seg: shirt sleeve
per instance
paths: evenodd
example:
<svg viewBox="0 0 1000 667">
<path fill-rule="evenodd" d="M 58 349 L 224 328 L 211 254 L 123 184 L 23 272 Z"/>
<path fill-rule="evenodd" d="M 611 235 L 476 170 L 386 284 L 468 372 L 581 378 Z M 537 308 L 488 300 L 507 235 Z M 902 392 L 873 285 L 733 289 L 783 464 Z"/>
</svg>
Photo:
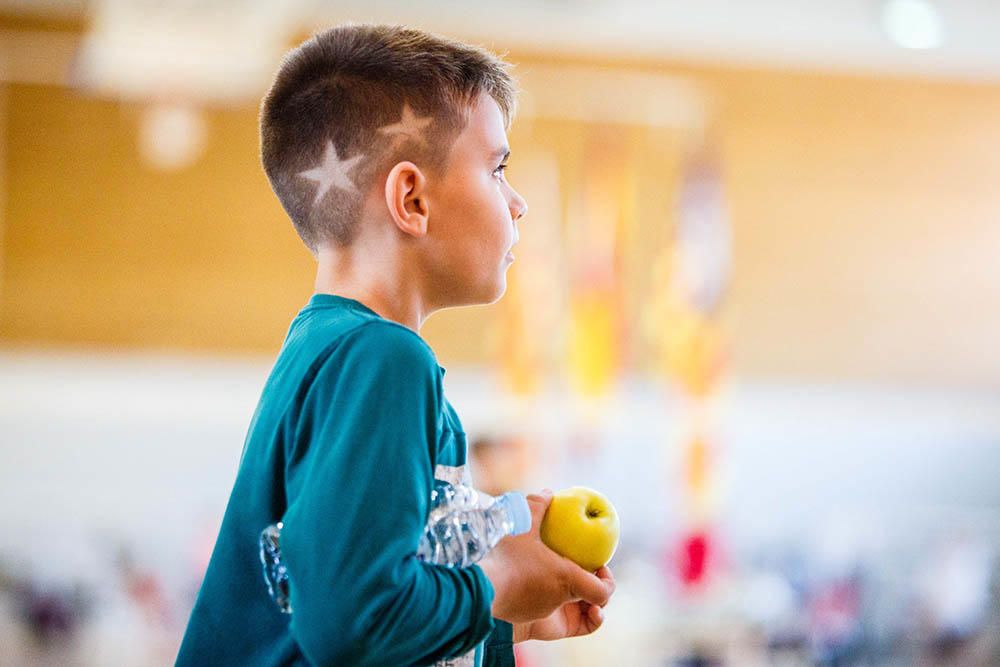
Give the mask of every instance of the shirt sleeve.
<svg viewBox="0 0 1000 667">
<path fill-rule="evenodd" d="M 346 335 L 319 367 L 303 398 L 286 464 L 288 507 L 283 520 L 282 549 L 289 575 L 292 633 L 308 660 L 320 665 L 425 664 L 472 650 L 491 631 L 492 586 L 478 566 L 452 569 L 416 560 L 415 552 L 425 524 L 433 481 L 437 426 L 443 400 L 440 372 L 431 352 L 414 333 L 386 322 L 371 322 Z"/>
<path fill-rule="evenodd" d="M 494 629 L 485 642 L 483 667 L 515 667 L 515 658 L 513 646 L 513 628 L 510 623 L 494 618 Z"/>
</svg>

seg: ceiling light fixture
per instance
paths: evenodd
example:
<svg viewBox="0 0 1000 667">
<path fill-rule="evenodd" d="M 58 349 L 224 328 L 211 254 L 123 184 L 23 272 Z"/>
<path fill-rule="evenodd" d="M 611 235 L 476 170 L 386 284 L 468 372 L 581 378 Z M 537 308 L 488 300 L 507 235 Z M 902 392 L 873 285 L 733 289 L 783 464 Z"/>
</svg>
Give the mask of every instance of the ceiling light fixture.
<svg viewBox="0 0 1000 667">
<path fill-rule="evenodd" d="M 892 41 L 902 48 L 923 50 L 938 48 L 943 44 L 943 26 L 940 14 L 936 6 L 928 0 L 888 0 L 883 4 L 882 18 L 883 28 Z"/>
</svg>

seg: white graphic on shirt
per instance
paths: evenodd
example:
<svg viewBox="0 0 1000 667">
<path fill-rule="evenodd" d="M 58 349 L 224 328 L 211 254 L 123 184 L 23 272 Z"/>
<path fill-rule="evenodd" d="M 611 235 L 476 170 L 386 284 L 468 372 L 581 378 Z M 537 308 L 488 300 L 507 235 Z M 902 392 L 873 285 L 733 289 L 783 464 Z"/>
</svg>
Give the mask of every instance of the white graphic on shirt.
<svg viewBox="0 0 1000 667">
<path fill-rule="evenodd" d="M 351 193 L 357 193 L 356 186 L 347 174 L 365 156 L 361 154 L 345 160 L 341 160 L 332 141 L 328 140 L 321 163 L 312 169 L 300 172 L 298 176 L 317 182 L 319 186 L 312 206 L 318 204 L 333 186 Z"/>
<path fill-rule="evenodd" d="M 466 465 L 456 466 L 450 466 L 439 464 L 435 466 L 434 475 L 434 479 L 449 483 L 453 486 L 462 485 L 472 486 L 472 482 L 470 473 Z"/>
<path fill-rule="evenodd" d="M 475 667 L 475 650 L 473 650 L 463 656 L 452 658 L 448 658 L 435 663 L 435 667 Z"/>
<path fill-rule="evenodd" d="M 433 117 L 417 117 L 407 103 L 404 103 L 401 118 L 399 122 L 379 128 L 378 133 L 393 136 L 393 146 L 397 147 L 408 138 L 416 141 L 422 145 L 426 145 L 426 140 L 423 135 L 425 129 L 432 121 Z"/>
</svg>

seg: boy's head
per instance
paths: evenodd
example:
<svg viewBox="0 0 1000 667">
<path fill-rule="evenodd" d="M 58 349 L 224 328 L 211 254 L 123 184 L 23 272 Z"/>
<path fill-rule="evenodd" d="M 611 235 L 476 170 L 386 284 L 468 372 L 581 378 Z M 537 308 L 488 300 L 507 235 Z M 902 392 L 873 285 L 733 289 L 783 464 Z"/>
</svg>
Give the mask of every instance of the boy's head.
<svg viewBox="0 0 1000 667">
<path fill-rule="evenodd" d="M 445 284 L 480 281 L 476 294 L 443 296 L 441 306 L 495 300 L 497 287 L 484 284 L 502 275 L 507 263 L 504 257 L 517 238 L 512 222 L 525 213 L 526 205 L 502 175 L 507 156 L 506 133 L 515 110 L 515 87 L 506 63 L 484 50 L 416 30 L 393 26 L 345 25 L 318 34 L 287 55 L 261 108 L 262 163 L 272 186 L 301 238 L 315 255 L 327 248 L 348 247 L 357 239 L 367 218 L 392 221 L 403 236 L 422 240 L 428 278 Z M 499 259 L 503 267 L 489 267 Z"/>
</svg>

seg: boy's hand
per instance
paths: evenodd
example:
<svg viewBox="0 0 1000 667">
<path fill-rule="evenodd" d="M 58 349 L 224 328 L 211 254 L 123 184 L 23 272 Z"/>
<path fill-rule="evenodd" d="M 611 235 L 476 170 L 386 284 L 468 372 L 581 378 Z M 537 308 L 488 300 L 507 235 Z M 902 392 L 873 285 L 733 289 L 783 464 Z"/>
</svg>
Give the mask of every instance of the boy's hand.
<svg viewBox="0 0 1000 667">
<path fill-rule="evenodd" d="M 549 549 L 541 540 L 539 534 L 541 521 L 552 499 L 552 491 L 546 490 L 539 494 L 526 497 L 532 512 L 532 526 L 530 531 L 522 536 L 504 538 L 480 563 L 482 570 L 490 580 L 495 593 L 492 609 L 493 616 L 516 625 L 542 620 L 537 632 L 548 635 L 559 632 L 561 628 L 567 632 L 593 626 L 600 613 L 590 608 L 605 606 L 614 590 L 614 581 L 609 569 L 602 578 L 589 573 L 573 562 Z"/>
<path fill-rule="evenodd" d="M 604 618 L 603 606 L 594 605 L 584 601 L 566 603 L 548 617 L 531 622 L 515 625 L 513 638 L 515 643 L 531 639 L 548 641 L 591 634 L 603 624 Z M 609 584 L 613 594 L 615 586 L 614 579 L 610 569 L 605 566 L 596 572 L 596 576 Z"/>
</svg>

